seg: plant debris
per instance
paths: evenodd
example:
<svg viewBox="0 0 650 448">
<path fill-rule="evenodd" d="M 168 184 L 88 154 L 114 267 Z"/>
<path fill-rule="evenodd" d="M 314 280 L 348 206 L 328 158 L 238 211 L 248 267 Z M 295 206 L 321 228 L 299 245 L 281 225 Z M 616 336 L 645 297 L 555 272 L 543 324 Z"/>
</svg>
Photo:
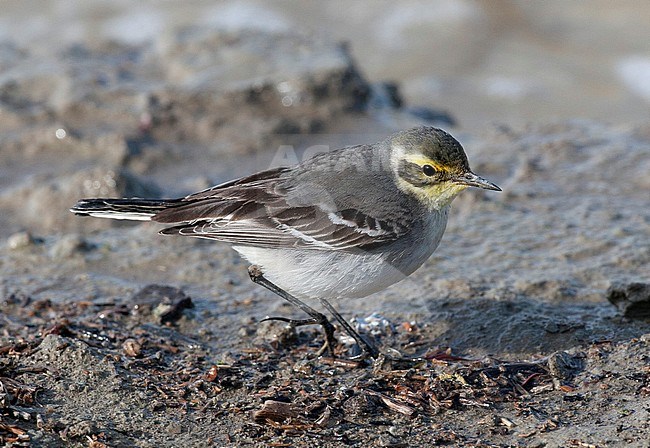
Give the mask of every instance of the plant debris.
<svg viewBox="0 0 650 448">
<path fill-rule="evenodd" d="M 560 352 L 531 362 L 513 362 L 457 356 L 447 349 L 430 350 L 412 362 L 383 360 L 371 363 L 340 358 L 311 358 L 319 343 L 302 335 L 292 346 L 279 349 L 268 343 L 227 355 L 216 363 L 204 338 L 184 335 L 168 324 L 152 324 L 143 314 L 142 303 L 155 310 L 154 293 L 137 302 L 137 310 L 128 313 L 119 301 L 109 304 L 44 302 L 22 299 L 14 292 L 3 313 L 20 329 L 0 345 L 0 442 L 25 447 L 36 440 L 56 446 L 72 444 L 102 447 L 125 440 L 138 441 L 143 435 L 116 428 L 111 412 L 142 409 L 164 422 L 167 433 L 183 438 L 190 422 L 240 420 L 239 428 L 229 440 L 255 440 L 274 446 L 290 446 L 297 437 L 332 444 L 354 444 L 362 432 L 392 446 L 411 446 L 414 427 L 435 427 L 447 419 L 444 414 L 491 417 L 488 433 L 506 436 L 514 431 L 524 441 L 569 423 L 558 406 L 582 406 L 590 400 L 590 389 L 606 387 L 615 377 L 613 372 L 583 378 L 586 363 L 607 358 L 617 348 L 611 344 L 593 344 L 587 353 Z M 421 346 L 427 334 L 412 324 L 384 334 L 375 333 L 375 337 L 406 346 Z M 431 443 L 475 444 L 482 439 L 462 437 L 447 423 L 423 437 Z M 92 420 L 68 420 L 64 411 L 66 406 L 88 406 L 98 417 Z M 650 395 L 650 371 L 637 372 L 633 379 L 638 395 Z M 225 440 L 218 426 L 213 430 L 215 439 Z M 101 401 L 119 403 L 104 410 Z M 191 322 L 191 316 L 184 316 L 180 322 Z M 163 302 L 168 293 L 156 296 Z"/>
</svg>

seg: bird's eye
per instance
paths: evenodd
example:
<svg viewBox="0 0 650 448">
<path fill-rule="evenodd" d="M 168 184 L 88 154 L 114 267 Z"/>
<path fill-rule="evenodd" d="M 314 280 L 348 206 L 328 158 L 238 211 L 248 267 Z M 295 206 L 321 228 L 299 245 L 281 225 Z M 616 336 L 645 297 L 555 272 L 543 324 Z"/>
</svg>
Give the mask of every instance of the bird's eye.
<svg viewBox="0 0 650 448">
<path fill-rule="evenodd" d="M 434 175 L 436 172 L 436 170 L 430 165 L 423 165 L 422 167 L 422 171 L 425 175 L 430 177 Z"/>
</svg>

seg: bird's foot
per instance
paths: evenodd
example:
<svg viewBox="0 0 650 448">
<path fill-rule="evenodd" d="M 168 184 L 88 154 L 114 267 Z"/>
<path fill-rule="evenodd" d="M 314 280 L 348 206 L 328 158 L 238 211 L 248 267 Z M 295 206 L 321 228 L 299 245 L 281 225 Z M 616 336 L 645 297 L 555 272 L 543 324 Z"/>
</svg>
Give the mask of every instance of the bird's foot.
<svg viewBox="0 0 650 448">
<path fill-rule="evenodd" d="M 298 327 L 308 325 L 320 325 L 323 329 L 325 336 L 325 341 L 321 348 L 316 353 L 317 357 L 322 356 L 327 351 L 330 357 L 335 357 L 334 348 L 336 345 L 336 340 L 334 336 L 335 328 L 324 315 L 323 315 L 302 319 L 295 319 L 276 316 L 266 317 L 259 322 L 272 321 L 278 321 L 285 322 L 293 327 Z"/>
</svg>

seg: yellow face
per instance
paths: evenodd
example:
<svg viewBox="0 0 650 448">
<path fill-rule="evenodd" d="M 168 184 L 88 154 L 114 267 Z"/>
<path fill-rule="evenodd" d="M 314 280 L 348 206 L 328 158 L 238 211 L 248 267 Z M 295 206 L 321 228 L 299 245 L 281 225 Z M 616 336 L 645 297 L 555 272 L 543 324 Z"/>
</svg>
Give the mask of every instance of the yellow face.
<svg viewBox="0 0 650 448">
<path fill-rule="evenodd" d="M 397 180 L 398 187 L 404 192 L 415 196 L 420 202 L 431 210 L 440 210 L 448 206 L 459 193 L 470 186 L 497 191 L 501 189 L 491 182 L 478 176 L 471 171 L 464 150 L 458 141 L 442 130 L 430 127 L 419 127 L 393 135 L 386 143 L 390 145 L 391 165 Z"/>
<path fill-rule="evenodd" d="M 439 210 L 448 206 L 458 194 L 469 187 L 453 180 L 454 176 L 460 175 L 457 168 L 447 166 L 420 154 L 402 154 L 399 161 L 398 176 L 398 185 L 401 190 L 415 195 L 420 201 L 431 209 Z"/>
</svg>

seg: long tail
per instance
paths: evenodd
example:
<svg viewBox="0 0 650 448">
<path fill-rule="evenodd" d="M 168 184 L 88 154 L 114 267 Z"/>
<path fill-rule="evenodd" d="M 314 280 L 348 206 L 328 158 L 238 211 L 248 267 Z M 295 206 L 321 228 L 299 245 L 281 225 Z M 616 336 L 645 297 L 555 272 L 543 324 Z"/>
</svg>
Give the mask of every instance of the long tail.
<svg viewBox="0 0 650 448">
<path fill-rule="evenodd" d="M 129 198 L 121 199 L 99 198 L 94 198 L 90 199 L 81 199 L 76 205 L 69 210 L 77 215 L 126 220 L 133 220 L 148 221 L 159 212 L 173 206 L 177 205 L 180 200 L 174 199 L 151 199 Z"/>
</svg>

